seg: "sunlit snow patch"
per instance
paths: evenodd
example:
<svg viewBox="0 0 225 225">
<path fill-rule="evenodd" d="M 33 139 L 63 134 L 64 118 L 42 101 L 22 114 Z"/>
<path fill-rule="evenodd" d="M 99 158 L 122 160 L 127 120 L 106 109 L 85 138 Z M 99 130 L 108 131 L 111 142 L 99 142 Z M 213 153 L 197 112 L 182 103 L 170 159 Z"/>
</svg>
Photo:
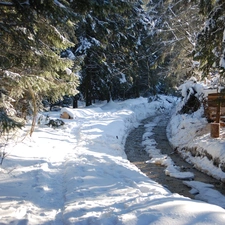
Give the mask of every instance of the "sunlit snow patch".
<svg viewBox="0 0 225 225">
<path fill-rule="evenodd" d="M 176 166 L 170 157 L 169 157 L 165 155 L 161 155 L 156 158 L 155 157 L 145 162 L 148 163 L 153 163 L 159 165 L 166 166 L 165 173 L 167 176 L 174 177 L 180 179 L 192 179 L 194 178 L 194 174 L 191 172 L 184 172 L 180 171 L 180 167 Z"/>
<path fill-rule="evenodd" d="M 193 189 L 189 192 L 195 195 L 195 199 L 201 200 L 212 204 L 216 204 L 224 208 L 225 208 L 225 196 L 216 190 L 212 189 L 214 188 L 214 185 L 201 182 L 197 181 L 183 181 L 183 183 Z"/>
</svg>

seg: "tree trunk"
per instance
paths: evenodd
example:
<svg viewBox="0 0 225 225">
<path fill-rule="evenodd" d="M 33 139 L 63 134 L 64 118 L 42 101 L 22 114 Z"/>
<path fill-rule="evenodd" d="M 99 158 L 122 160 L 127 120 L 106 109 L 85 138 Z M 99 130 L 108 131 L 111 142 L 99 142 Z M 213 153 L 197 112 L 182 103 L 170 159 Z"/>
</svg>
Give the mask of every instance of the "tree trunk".
<svg viewBox="0 0 225 225">
<path fill-rule="evenodd" d="M 73 99 L 73 108 L 78 108 L 78 106 L 79 94 L 78 94 L 74 96 Z"/>
<path fill-rule="evenodd" d="M 85 82 L 86 82 L 85 85 L 85 94 L 86 102 L 86 106 L 88 106 L 92 105 L 92 97 L 91 93 L 92 95 L 91 90 L 91 77 L 92 76 L 88 75 Z"/>
<path fill-rule="evenodd" d="M 32 136 L 32 134 L 34 131 L 36 123 L 37 112 L 38 112 L 36 99 L 35 97 L 35 93 L 33 91 L 31 86 L 29 85 L 28 87 L 30 95 L 31 95 L 33 108 L 33 116 L 32 123 L 30 131 L 30 136 Z"/>
</svg>

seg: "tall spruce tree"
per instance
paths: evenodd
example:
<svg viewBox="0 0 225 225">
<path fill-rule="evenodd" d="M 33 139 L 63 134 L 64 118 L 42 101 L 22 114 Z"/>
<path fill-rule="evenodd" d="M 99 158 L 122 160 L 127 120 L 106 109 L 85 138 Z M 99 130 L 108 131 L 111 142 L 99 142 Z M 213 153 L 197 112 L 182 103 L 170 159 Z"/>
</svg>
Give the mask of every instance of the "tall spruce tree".
<svg viewBox="0 0 225 225">
<path fill-rule="evenodd" d="M 17 126 L 17 122 L 5 124 L 12 115 L 15 122 L 18 118 L 24 118 L 29 111 L 33 116 L 33 126 L 35 123 L 35 118 L 37 113 L 40 108 L 40 103 L 43 98 L 47 97 L 55 101 L 62 97 L 64 94 L 75 95 L 78 84 L 78 80 L 74 73 L 67 73 L 67 68 L 74 68 L 73 61 L 67 58 L 60 58 L 61 51 L 75 45 L 76 39 L 73 32 L 76 19 L 76 15 L 70 10 L 68 1 L 55 1 L 49 0 L 25 1 L 14 0 L 9 1 L 0 2 L 0 44 L 1 48 L 0 59 L 0 80 L 1 84 L 0 89 L 0 107 L 5 119 L 1 121 L 1 128 L 3 123 L 10 128 Z"/>
<path fill-rule="evenodd" d="M 76 55 L 83 55 L 84 59 L 81 74 L 81 82 L 80 91 L 84 94 L 86 101 L 86 105 L 90 105 L 93 98 L 102 99 L 102 100 L 107 99 L 108 101 L 112 98 L 119 98 L 132 93 L 135 96 L 139 96 L 139 83 L 138 79 L 139 73 L 139 56 L 138 42 L 143 34 L 144 28 L 147 24 L 140 15 L 144 13 L 141 7 L 141 3 L 138 1 L 125 0 L 103 1 L 95 1 L 87 0 L 84 2 L 74 2 L 74 8 L 81 9 L 85 16 L 81 19 L 76 31 L 79 42 L 74 51 Z M 142 29 L 142 34 L 139 33 Z"/>
<path fill-rule="evenodd" d="M 203 20 L 199 14 L 199 6 L 197 1 L 190 1 L 184 0 L 178 1 L 174 0 L 170 1 L 155 1 L 153 0 L 148 3 L 146 7 L 150 16 L 154 22 L 154 27 L 155 59 L 152 69 L 158 74 L 162 84 L 166 87 L 167 91 L 172 87 L 176 87 L 181 82 L 194 74 L 195 70 L 193 62 L 193 50 L 195 46 L 197 32 L 199 31 Z"/>
<path fill-rule="evenodd" d="M 225 1 L 223 0 L 215 1 L 207 0 L 201 0 L 199 5 L 199 9 L 203 16 L 204 16 L 205 20 L 204 26 L 198 34 L 197 39 L 197 43 L 196 45 L 194 58 L 200 61 L 200 70 L 203 71 L 203 76 L 207 76 L 210 72 L 215 73 L 219 73 L 221 77 L 224 77 L 225 73 L 225 16 L 224 12 L 225 8 Z"/>
</svg>

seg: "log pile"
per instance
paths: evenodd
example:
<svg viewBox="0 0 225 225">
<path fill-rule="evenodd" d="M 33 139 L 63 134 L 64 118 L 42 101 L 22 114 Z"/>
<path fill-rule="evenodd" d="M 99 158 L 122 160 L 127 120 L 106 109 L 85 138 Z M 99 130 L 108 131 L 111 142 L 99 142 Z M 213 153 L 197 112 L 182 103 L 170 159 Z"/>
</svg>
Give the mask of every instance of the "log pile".
<svg viewBox="0 0 225 225">
<path fill-rule="evenodd" d="M 219 123 L 221 121 L 225 122 L 225 93 L 211 93 L 213 94 L 208 94 L 208 97 L 206 101 L 205 102 L 205 112 L 206 118 L 207 118 L 209 122 L 215 122 Z"/>
<path fill-rule="evenodd" d="M 214 138 L 218 138 L 220 135 L 220 125 L 223 125 L 225 121 L 225 93 L 211 93 L 213 94 L 208 94 L 208 97 L 206 102 L 205 103 L 205 113 L 206 117 L 211 124 L 211 137 Z"/>
</svg>

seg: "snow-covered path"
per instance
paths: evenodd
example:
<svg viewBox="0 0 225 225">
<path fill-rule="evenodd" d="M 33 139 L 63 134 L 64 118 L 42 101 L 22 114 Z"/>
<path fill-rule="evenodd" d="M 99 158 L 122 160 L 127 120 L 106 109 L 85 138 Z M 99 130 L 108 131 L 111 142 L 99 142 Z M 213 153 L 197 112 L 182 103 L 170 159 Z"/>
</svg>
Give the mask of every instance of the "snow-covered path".
<svg viewBox="0 0 225 225">
<path fill-rule="evenodd" d="M 67 145 L 66 135 L 60 130 L 54 133 L 52 128 L 46 128 L 46 133 L 37 129 L 32 138 L 23 143 L 18 144 L 15 150 L 12 150 L 11 155 L 4 161 L 2 172 L 0 188 L 1 195 L 0 202 L 1 206 L 0 211 L 1 222 L 3 222 L 5 218 L 7 222 L 2 224 L 45 224 L 46 221 L 54 221 L 54 224 L 63 224 L 62 212 L 64 208 L 64 194 L 66 189 L 64 173 L 65 175 L 65 164 L 69 154 L 66 150 L 70 149 L 72 145 Z M 63 141 L 63 145 L 66 149 L 61 149 Z"/>
<path fill-rule="evenodd" d="M 202 224 L 225 224 L 225 210 L 217 206 L 198 201 L 192 200 L 176 194 L 172 194 L 166 189 L 147 177 L 128 161 L 124 152 L 124 144 L 128 133 L 138 122 L 164 108 L 168 108 L 172 106 L 163 96 L 161 101 L 149 103 L 143 98 L 121 102 L 117 104 L 112 102 L 102 107 L 68 110 L 75 115 L 73 120 L 65 120 L 66 124 L 63 128 L 53 129 L 41 124 L 34 133 L 32 138 L 27 138 L 16 146 L 12 145 L 6 149 L 11 153 L 5 160 L 0 171 L 0 224 L 27 225 L 27 224 L 38 225 L 62 225 L 66 224 L 93 225 L 138 225 L 157 224 L 161 225 Z M 59 113 L 54 112 L 49 115 L 53 118 L 59 118 Z"/>
</svg>

